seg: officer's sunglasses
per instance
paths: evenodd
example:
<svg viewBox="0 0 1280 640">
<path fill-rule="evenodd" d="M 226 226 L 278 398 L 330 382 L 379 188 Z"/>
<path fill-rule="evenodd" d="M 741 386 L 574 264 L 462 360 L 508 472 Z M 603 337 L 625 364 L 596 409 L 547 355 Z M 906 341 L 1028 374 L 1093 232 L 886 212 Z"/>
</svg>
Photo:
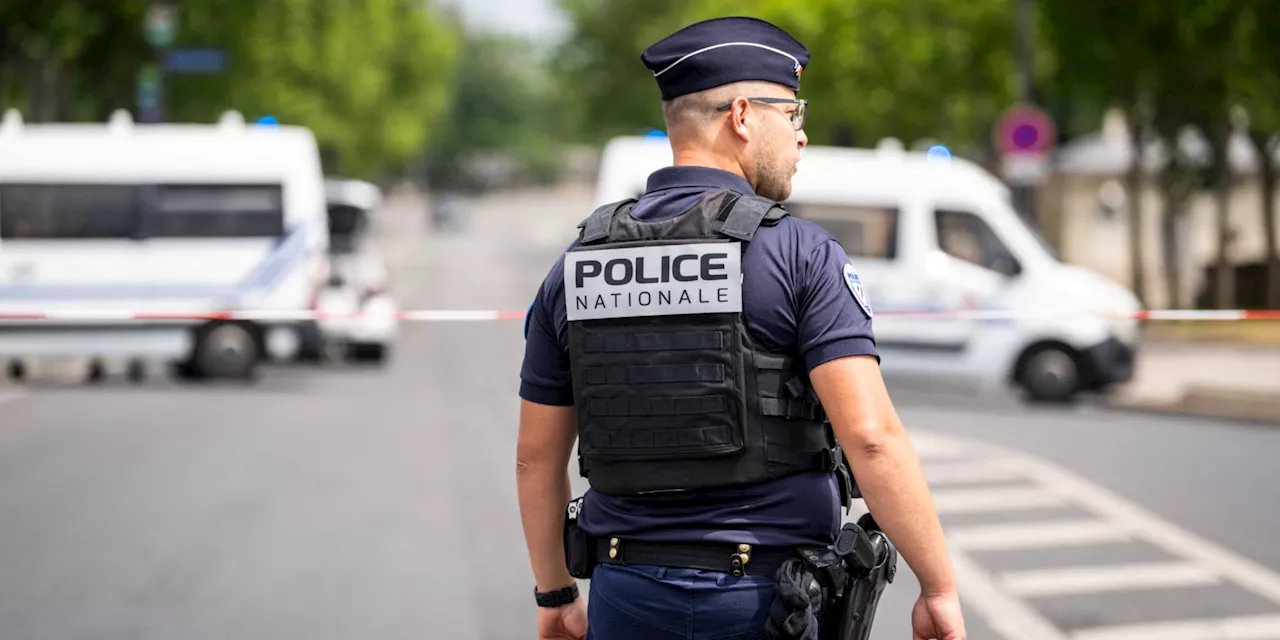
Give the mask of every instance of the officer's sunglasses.
<svg viewBox="0 0 1280 640">
<path fill-rule="evenodd" d="M 797 109 L 790 114 L 790 120 L 795 130 L 798 131 L 802 129 L 805 122 L 807 111 L 807 100 L 800 99 L 765 97 L 747 97 L 746 100 L 770 104 L 797 104 Z M 716 107 L 716 111 L 725 111 L 732 107 L 733 100 L 721 104 Z"/>
</svg>

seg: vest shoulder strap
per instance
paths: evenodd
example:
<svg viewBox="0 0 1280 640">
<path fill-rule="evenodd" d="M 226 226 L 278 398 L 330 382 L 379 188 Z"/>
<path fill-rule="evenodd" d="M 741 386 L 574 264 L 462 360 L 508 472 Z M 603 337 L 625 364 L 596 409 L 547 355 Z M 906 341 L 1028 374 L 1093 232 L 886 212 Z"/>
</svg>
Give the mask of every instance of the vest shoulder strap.
<svg viewBox="0 0 1280 640">
<path fill-rule="evenodd" d="M 772 226 L 789 214 L 783 206 L 775 201 L 753 194 L 745 194 L 735 200 L 718 231 L 722 234 L 746 242 L 752 241 L 756 232 L 760 226 Z"/>
<path fill-rule="evenodd" d="M 578 228 L 582 229 L 581 238 L 581 243 L 590 243 L 605 239 L 609 236 L 613 218 L 620 209 L 637 201 L 633 198 L 626 199 L 606 204 L 598 208 L 586 219 L 579 223 Z"/>
</svg>

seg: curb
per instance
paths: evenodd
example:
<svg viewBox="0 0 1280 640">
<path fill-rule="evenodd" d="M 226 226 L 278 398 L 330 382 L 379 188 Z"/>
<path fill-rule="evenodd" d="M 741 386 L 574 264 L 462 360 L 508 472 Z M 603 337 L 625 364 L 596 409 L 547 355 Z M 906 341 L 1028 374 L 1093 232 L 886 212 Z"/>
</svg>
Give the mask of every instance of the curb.
<svg viewBox="0 0 1280 640">
<path fill-rule="evenodd" d="M 1198 386 L 1194 386 L 1187 389 L 1177 401 L 1136 398 L 1117 398 L 1108 403 L 1111 408 L 1192 417 L 1227 419 L 1260 426 L 1280 427 L 1280 392 L 1247 391 Z"/>
</svg>

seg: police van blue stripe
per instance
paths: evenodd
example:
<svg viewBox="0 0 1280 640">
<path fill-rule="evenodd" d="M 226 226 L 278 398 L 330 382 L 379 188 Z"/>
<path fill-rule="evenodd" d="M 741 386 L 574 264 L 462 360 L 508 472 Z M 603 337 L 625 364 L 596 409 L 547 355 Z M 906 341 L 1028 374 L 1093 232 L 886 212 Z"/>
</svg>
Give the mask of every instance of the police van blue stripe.
<svg viewBox="0 0 1280 640">
<path fill-rule="evenodd" d="M 242 295 L 257 289 L 270 287 L 284 275 L 312 255 L 307 246 L 305 227 L 295 227 L 273 249 L 240 283 L 231 285 L 163 283 L 155 284 L 66 284 L 0 285 L 0 301 L 27 300 L 91 300 L 96 301 L 127 298 L 140 299 L 189 298 L 210 298 Z"/>
</svg>

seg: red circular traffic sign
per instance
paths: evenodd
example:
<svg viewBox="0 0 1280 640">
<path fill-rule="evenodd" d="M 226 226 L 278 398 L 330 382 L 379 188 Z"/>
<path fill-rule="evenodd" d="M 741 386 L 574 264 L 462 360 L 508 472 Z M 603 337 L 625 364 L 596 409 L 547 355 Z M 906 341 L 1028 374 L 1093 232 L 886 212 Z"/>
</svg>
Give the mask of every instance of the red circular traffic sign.
<svg viewBox="0 0 1280 640">
<path fill-rule="evenodd" d="M 1050 116 L 1040 108 L 1029 105 L 1020 105 L 1009 109 L 1001 116 L 995 131 L 995 145 L 1007 156 L 1028 156 L 1035 157 L 1044 155 L 1051 149 L 1056 139 L 1056 128 Z"/>
</svg>

